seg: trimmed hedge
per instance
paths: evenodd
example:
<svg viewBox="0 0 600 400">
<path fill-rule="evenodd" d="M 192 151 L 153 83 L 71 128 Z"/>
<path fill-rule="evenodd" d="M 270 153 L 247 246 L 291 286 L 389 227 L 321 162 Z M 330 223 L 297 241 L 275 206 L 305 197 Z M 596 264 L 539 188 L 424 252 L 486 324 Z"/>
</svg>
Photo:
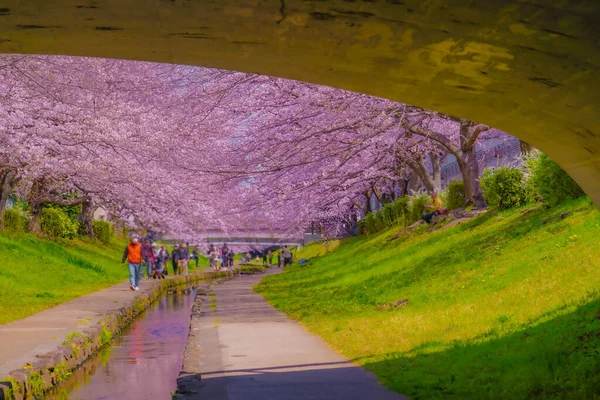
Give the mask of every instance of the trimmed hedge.
<svg viewBox="0 0 600 400">
<path fill-rule="evenodd" d="M 43 208 L 41 216 L 41 229 L 44 234 L 54 238 L 66 238 L 71 239 L 77 235 L 79 227 L 78 222 L 71 219 L 66 212 L 58 208 Z"/>
<path fill-rule="evenodd" d="M 28 217 L 22 209 L 18 208 L 12 208 L 10 209 L 6 209 L 2 217 L 3 219 L 5 229 L 15 232 L 26 232 L 28 228 Z"/>
<path fill-rule="evenodd" d="M 463 207 L 465 203 L 465 188 L 463 180 L 453 180 L 448 184 L 447 188 L 444 192 L 443 197 L 444 203 L 444 207 L 450 210 L 457 209 Z"/>
<path fill-rule="evenodd" d="M 484 199 L 491 208 L 508 209 L 522 205 L 526 203 L 527 199 L 525 187 L 525 178 L 523 172 L 519 169 L 511 167 L 501 167 L 497 168 L 487 168 L 481 176 L 480 180 Z"/>
<path fill-rule="evenodd" d="M 530 179 L 529 187 L 536 189 L 538 196 L 536 197 L 541 197 L 544 203 L 548 205 L 553 205 L 567 199 L 580 197 L 585 194 L 578 184 L 553 160 L 543 153 L 535 153 L 526 160 L 526 167 L 529 171 Z"/>
<path fill-rule="evenodd" d="M 102 220 L 94 220 L 93 222 L 94 232 L 94 236 L 99 240 L 104 243 L 109 243 L 114 235 L 114 229 L 113 224 Z"/>
</svg>

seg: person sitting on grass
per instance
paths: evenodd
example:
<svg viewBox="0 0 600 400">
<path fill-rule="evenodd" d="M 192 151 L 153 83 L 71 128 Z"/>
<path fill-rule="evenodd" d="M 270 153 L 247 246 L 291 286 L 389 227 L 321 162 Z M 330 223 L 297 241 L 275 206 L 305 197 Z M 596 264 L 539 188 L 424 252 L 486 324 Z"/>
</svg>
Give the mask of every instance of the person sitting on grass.
<svg viewBox="0 0 600 400">
<path fill-rule="evenodd" d="M 425 209 L 430 212 L 423 214 L 422 218 L 427 224 L 431 223 L 431 219 L 436 215 L 439 215 L 443 209 L 443 204 L 441 198 L 434 192 L 431 196 L 433 203 L 428 203 L 425 205 Z"/>
</svg>

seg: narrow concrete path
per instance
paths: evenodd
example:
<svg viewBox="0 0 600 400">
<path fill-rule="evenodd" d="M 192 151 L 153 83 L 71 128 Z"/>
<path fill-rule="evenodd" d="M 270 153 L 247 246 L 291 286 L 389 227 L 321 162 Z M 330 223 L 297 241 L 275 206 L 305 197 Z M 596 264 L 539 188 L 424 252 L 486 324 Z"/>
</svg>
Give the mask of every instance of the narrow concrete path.
<svg viewBox="0 0 600 400">
<path fill-rule="evenodd" d="M 140 291 L 130 291 L 128 280 L 107 288 L 56 306 L 20 320 L 0 325 L 0 379 L 8 376 L 11 371 L 23 367 L 26 363 L 36 361 L 36 354 L 43 354 L 57 349 L 71 332 L 82 332 L 87 328 L 95 325 L 105 316 L 123 307 L 127 307 L 133 304 L 136 296 L 153 289 L 159 284 L 159 280 L 149 279 L 142 279 L 140 283 Z M 123 272 L 124 280 L 129 274 L 124 267 Z M 175 278 L 169 275 L 169 279 Z"/>
<path fill-rule="evenodd" d="M 381 386 L 372 374 L 348 361 L 333 351 L 318 337 L 308 332 L 300 325 L 272 307 L 252 289 L 265 275 L 254 275 L 237 278 L 214 288 L 215 297 L 205 296 L 201 307 L 202 313 L 192 317 L 190 336 L 186 350 L 180 387 L 181 393 L 177 398 L 188 399 L 233 400 L 267 400 L 357 399 L 389 400 L 406 398 Z M 194 373 L 200 373 L 201 380 L 194 378 Z M 271 268 L 268 273 L 280 272 Z"/>
</svg>

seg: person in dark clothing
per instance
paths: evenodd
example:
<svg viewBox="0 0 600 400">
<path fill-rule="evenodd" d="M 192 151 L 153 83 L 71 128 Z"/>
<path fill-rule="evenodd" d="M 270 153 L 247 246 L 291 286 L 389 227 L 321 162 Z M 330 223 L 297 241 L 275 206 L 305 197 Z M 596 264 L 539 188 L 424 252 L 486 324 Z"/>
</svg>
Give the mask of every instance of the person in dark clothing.
<svg viewBox="0 0 600 400">
<path fill-rule="evenodd" d="M 228 261 L 228 265 L 229 267 L 233 267 L 234 263 L 234 260 L 235 254 L 233 250 L 229 250 L 228 257 L 227 256 Z"/>
<path fill-rule="evenodd" d="M 142 258 L 143 262 L 143 266 L 141 269 L 141 277 L 143 277 L 145 271 L 147 279 L 150 279 L 152 274 L 152 270 L 154 258 L 154 254 L 152 246 L 149 240 L 145 239 L 141 249 Z"/>
<path fill-rule="evenodd" d="M 223 246 L 221 249 L 220 258 L 221 258 L 223 267 L 227 268 L 228 266 L 229 268 L 228 256 L 229 258 L 229 249 L 226 242 Z"/>
<path fill-rule="evenodd" d="M 262 258 L 262 262 L 263 266 L 267 266 L 267 252 L 265 251 L 263 251 Z"/>
<path fill-rule="evenodd" d="M 196 249 L 195 248 L 192 252 L 191 258 L 195 260 L 195 264 L 196 268 L 198 268 L 199 262 L 199 257 L 198 253 Z"/>
<path fill-rule="evenodd" d="M 173 275 L 177 275 L 178 270 L 179 250 L 179 245 L 175 244 L 173 250 L 171 254 L 171 257 L 173 269 Z"/>
</svg>

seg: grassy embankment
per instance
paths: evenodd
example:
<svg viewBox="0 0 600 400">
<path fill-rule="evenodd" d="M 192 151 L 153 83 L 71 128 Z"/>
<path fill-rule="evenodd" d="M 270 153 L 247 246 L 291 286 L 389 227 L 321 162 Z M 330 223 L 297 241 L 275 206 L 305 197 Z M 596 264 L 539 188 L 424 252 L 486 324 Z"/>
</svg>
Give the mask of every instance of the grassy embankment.
<svg viewBox="0 0 600 400">
<path fill-rule="evenodd" d="M 325 339 L 338 351 L 375 373 L 386 386 L 414 398 L 430 399 L 501 398 L 600 398 L 600 213 L 584 198 L 547 209 L 532 206 L 503 213 L 489 213 L 462 225 L 431 232 L 419 231 L 389 242 L 397 230 L 392 229 L 374 237 L 349 238 L 328 254 L 321 245 L 308 246 L 297 256 L 311 258 L 308 266 L 291 266 L 286 274 L 267 277 L 256 289 L 274 305 Z M 377 311 L 375 306 L 408 298 L 408 306 Z M 558 217 L 565 210 L 570 213 L 564 220 Z"/>
<path fill-rule="evenodd" d="M 29 234 L 13 234 L 0 231 L 0 324 L 19 319 L 53 306 L 101 289 L 127 279 L 128 271 L 120 265 L 121 258 L 125 242 L 115 242 L 105 245 L 95 240 L 79 239 L 57 242 L 40 238 Z"/>
</svg>

